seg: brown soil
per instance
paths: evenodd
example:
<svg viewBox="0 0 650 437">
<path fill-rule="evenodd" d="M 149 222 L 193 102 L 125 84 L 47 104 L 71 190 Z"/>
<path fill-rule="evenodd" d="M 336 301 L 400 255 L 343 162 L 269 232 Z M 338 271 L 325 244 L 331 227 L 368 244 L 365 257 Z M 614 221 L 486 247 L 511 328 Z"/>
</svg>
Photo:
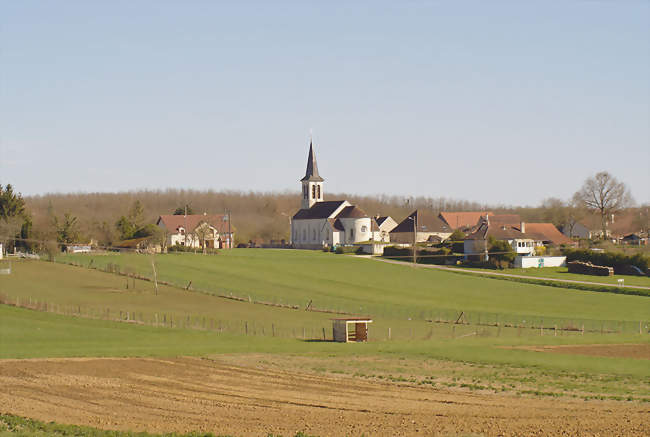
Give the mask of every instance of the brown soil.
<svg viewBox="0 0 650 437">
<path fill-rule="evenodd" d="M 446 392 L 442 390 L 363 380 L 345 376 L 326 376 L 239 366 L 216 360 L 193 358 L 0 360 L 0 411 L 42 420 L 112 429 L 163 432 L 209 431 L 220 434 L 265 436 L 270 433 L 288 436 L 300 431 L 321 436 L 359 435 L 378 436 L 482 434 L 489 435 L 650 435 L 649 408 L 646 404 L 609 401 L 584 401 L 526 398 L 512 396 Z"/>
<path fill-rule="evenodd" d="M 625 358 L 646 359 L 650 360 L 650 344 L 616 344 L 614 345 L 568 345 L 546 346 L 523 346 L 518 348 L 523 349 L 541 352 L 549 352 L 567 354 L 575 354 L 595 356 L 608 357 Z"/>
</svg>

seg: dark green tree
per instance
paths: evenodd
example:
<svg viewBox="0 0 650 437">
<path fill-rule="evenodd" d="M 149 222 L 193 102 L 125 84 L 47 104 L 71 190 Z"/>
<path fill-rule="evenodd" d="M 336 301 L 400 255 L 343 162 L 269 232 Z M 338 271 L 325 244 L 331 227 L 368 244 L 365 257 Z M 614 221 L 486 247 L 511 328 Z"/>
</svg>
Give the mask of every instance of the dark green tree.
<svg viewBox="0 0 650 437">
<path fill-rule="evenodd" d="M 185 207 L 186 209 L 187 207 L 187 215 L 191 215 L 194 214 L 193 209 L 188 205 L 186 206 L 184 206 L 178 207 L 174 210 L 173 215 L 185 215 L 186 213 Z"/>
<path fill-rule="evenodd" d="M 489 246 L 488 250 L 490 259 L 496 261 L 499 267 L 503 268 L 503 264 L 510 264 L 514 262 L 516 255 L 514 250 L 508 241 L 504 240 L 497 240 L 492 237 L 488 239 Z"/>
<path fill-rule="evenodd" d="M 59 221 L 57 217 L 54 217 L 57 237 L 57 242 L 61 243 L 64 249 L 67 245 L 80 242 L 81 236 L 77 217 L 73 216 L 69 213 L 65 213 L 62 221 Z"/>
<path fill-rule="evenodd" d="M 29 238 L 31 229 L 31 220 L 26 211 L 24 199 L 20 193 L 15 193 L 11 184 L 8 184 L 4 187 L 0 184 L 0 241 L 6 245 L 11 241 L 12 245 L 16 245 L 16 239 L 19 239 L 18 246 L 26 247 L 21 240 Z"/>
</svg>

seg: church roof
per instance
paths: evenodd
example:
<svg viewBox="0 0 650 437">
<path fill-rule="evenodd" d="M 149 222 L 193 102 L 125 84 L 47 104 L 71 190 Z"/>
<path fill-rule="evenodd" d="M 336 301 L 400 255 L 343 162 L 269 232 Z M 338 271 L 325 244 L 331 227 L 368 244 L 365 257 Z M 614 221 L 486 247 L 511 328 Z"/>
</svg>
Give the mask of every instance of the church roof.
<svg viewBox="0 0 650 437">
<path fill-rule="evenodd" d="M 340 231 L 344 231 L 344 228 L 342 223 L 338 218 L 334 219 L 335 218 L 329 218 L 331 219 L 327 219 L 329 223 L 332 227 L 335 230 Z"/>
<path fill-rule="evenodd" d="M 336 201 L 323 201 L 314 203 L 311 208 L 307 209 L 301 209 L 293 216 L 292 220 L 307 219 L 322 219 L 329 218 L 346 200 L 338 200 Z"/>
<path fill-rule="evenodd" d="M 366 218 L 368 217 L 366 213 L 358 207 L 352 205 L 344 208 L 337 216 L 337 218 Z"/>
<path fill-rule="evenodd" d="M 319 174 L 315 154 L 313 148 L 312 142 L 310 142 L 310 146 L 305 176 L 300 180 L 302 181 L 323 182 L 324 180 Z"/>
</svg>

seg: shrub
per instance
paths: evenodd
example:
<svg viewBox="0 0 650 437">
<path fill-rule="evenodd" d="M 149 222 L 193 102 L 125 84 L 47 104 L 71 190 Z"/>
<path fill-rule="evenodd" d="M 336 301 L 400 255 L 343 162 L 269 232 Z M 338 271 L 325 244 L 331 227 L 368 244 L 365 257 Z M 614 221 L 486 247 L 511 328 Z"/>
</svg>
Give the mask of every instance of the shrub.
<svg viewBox="0 0 650 437">
<path fill-rule="evenodd" d="M 353 246 L 345 246 L 337 245 L 335 251 L 336 254 L 347 254 L 352 253 L 361 254 L 364 252 L 363 251 L 361 247 Z"/>
<path fill-rule="evenodd" d="M 627 271 L 626 267 L 630 265 L 636 266 L 648 276 L 648 268 L 650 263 L 650 259 L 646 255 L 639 253 L 629 256 L 619 252 L 597 252 L 586 249 L 567 249 L 564 254 L 567 256 L 567 262 L 576 261 L 589 262 L 595 265 L 612 267 L 617 274 Z"/>
</svg>

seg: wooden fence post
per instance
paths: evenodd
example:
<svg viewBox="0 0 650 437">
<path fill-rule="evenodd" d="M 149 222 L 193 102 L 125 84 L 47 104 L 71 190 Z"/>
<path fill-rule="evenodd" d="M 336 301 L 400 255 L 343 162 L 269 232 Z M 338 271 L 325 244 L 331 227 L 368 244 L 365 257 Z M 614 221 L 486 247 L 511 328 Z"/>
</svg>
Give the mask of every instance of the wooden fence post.
<svg viewBox="0 0 650 437">
<path fill-rule="evenodd" d="M 391 329 L 389 326 L 388 331 L 388 340 L 391 340 Z"/>
</svg>

